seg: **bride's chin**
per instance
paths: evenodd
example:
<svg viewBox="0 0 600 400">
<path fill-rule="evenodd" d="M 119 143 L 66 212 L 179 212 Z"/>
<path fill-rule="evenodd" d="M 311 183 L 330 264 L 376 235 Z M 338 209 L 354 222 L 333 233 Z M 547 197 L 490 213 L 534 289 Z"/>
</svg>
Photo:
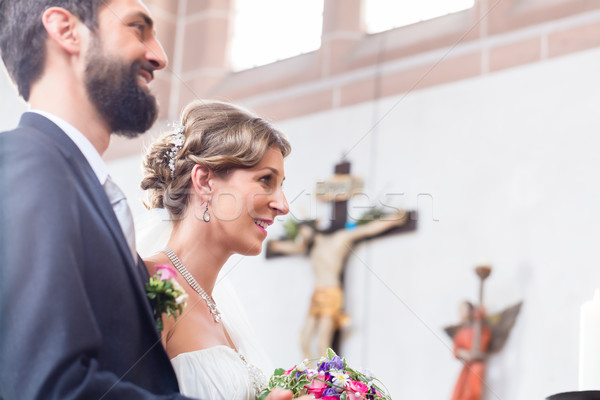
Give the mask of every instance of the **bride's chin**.
<svg viewBox="0 0 600 400">
<path fill-rule="evenodd" d="M 243 255 L 248 256 L 255 256 L 259 255 L 262 251 L 262 245 L 257 246 L 255 245 L 248 249 Z"/>
</svg>

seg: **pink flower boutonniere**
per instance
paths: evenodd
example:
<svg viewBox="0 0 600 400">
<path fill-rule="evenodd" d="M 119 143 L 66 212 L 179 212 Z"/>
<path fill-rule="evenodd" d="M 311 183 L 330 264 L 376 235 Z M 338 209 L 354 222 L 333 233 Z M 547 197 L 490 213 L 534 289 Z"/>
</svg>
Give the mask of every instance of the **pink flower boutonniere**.
<svg viewBox="0 0 600 400">
<path fill-rule="evenodd" d="M 152 306 L 155 320 L 158 331 L 162 331 L 163 327 L 162 315 L 166 313 L 168 317 L 172 317 L 176 319 L 182 313 L 187 301 L 188 295 L 179 284 L 176 279 L 177 274 L 175 269 L 171 265 L 156 265 L 156 273 L 150 277 L 149 281 L 145 286 L 146 292 Z"/>
</svg>

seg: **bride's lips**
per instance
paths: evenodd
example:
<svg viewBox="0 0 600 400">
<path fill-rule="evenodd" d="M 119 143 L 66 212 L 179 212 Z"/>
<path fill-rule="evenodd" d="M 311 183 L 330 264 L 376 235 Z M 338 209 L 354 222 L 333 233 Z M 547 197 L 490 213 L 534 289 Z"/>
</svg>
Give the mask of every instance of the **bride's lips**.
<svg viewBox="0 0 600 400">
<path fill-rule="evenodd" d="M 272 224 L 273 222 L 272 220 L 255 218 L 254 221 L 255 225 L 266 235 L 267 233 L 266 228 Z"/>
</svg>

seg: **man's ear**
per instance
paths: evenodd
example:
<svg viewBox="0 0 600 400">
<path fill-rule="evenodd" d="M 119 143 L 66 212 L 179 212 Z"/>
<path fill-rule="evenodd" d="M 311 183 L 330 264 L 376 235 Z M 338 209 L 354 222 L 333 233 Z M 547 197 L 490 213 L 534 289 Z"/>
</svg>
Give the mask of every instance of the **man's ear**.
<svg viewBox="0 0 600 400">
<path fill-rule="evenodd" d="M 60 7 L 51 7 L 46 9 L 42 16 L 42 22 L 49 36 L 53 41 L 70 54 L 80 53 L 82 44 L 81 30 L 84 26 L 78 18 L 65 9 Z"/>
<path fill-rule="evenodd" d="M 215 177 L 214 172 L 211 168 L 202 165 L 196 164 L 193 168 L 191 172 L 191 179 L 193 188 L 196 193 L 202 198 L 204 202 L 209 200 L 212 194 L 212 188 L 214 177 Z"/>
</svg>

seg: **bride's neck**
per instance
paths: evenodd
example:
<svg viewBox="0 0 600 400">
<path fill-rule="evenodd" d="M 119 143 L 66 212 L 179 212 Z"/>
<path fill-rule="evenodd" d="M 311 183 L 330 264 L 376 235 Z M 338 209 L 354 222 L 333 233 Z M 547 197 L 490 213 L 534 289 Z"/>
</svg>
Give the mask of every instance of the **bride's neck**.
<svg viewBox="0 0 600 400">
<path fill-rule="evenodd" d="M 175 253 L 187 270 L 191 273 L 194 278 L 207 293 L 211 295 L 219 273 L 221 269 L 227 260 L 228 256 L 219 252 L 217 248 L 208 244 L 209 240 L 206 230 L 196 229 L 191 225 L 182 221 L 175 225 L 167 246 Z"/>
</svg>

